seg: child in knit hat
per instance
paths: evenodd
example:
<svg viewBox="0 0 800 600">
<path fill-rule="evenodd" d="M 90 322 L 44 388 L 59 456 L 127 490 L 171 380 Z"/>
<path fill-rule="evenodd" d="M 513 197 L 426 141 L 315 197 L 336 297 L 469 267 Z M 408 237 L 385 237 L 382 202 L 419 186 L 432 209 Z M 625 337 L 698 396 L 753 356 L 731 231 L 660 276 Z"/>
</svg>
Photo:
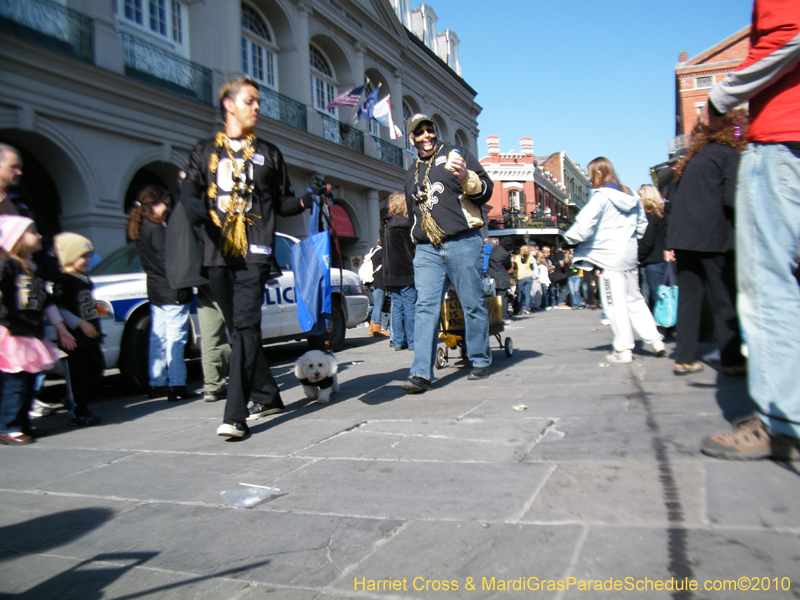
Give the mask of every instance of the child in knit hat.
<svg viewBox="0 0 800 600">
<path fill-rule="evenodd" d="M 75 233 L 65 232 L 54 236 L 54 244 L 61 271 L 54 279 L 53 294 L 57 305 L 67 327 L 76 340 L 76 347 L 68 352 L 66 363 L 67 399 L 70 406 L 69 423 L 74 426 L 90 426 L 100 424 L 100 419 L 89 410 L 88 405 L 98 393 L 102 386 L 105 363 L 101 348 L 102 338 L 101 317 L 93 295 L 94 286 L 87 274 L 94 249 L 90 240 Z"/>
<path fill-rule="evenodd" d="M 60 345 L 69 351 L 75 347 L 75 339 L 68 331 L 50 295 L 46 293 L 43 281 L 37 274 L 32 255 L 41 249 L 41 235 L 37 234 L 34 222 L 30 218 L 14 215 L 0 215 L 0 246 L 2 257 L 0 261 L 0 370 L 3 374 L 2 398 L 0 402 L 0 444 L 15 446 L 29 444 L 37 437 L 48 433 L 31 427 L 28 413 L 34 398 L 36 374 L 52 369 L 54 362 L 66 356 L 45 337 L 44 314 L 56 328 Z"/>
</svg>

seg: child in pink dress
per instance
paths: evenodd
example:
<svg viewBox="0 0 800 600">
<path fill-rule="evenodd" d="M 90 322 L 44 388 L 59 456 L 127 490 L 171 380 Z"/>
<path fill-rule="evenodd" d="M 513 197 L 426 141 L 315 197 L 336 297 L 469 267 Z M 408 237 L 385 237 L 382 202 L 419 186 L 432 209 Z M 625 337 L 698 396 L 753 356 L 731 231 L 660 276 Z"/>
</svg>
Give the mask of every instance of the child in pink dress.
<svg viewBox="0 0 800 600">
<path fill-rule="evenodd" d="M 41 249 L 41 236 L 36 231 L 34 222 L 29 218 L 13 215 L 1 215 L 0 220 L 0 246 L 2 257 L 0 261 L 0 370 L 2 374 L 2 398 L 0 402 L 0 444 L 13 446 L 28 444 L 45 432 L 31 428 L 28 412 L 34 399 L 36 374 L 51 369 L 56 361 L 67 356 L 44 337 L 44 315 L 56 327 L 60 344 L 67 350 L 75 349 L 75 339 L 68 331 L 51 297 L 46 293 L 43 282 L 36 274 L 36 267 L 31 255 Z"/>
</svg>

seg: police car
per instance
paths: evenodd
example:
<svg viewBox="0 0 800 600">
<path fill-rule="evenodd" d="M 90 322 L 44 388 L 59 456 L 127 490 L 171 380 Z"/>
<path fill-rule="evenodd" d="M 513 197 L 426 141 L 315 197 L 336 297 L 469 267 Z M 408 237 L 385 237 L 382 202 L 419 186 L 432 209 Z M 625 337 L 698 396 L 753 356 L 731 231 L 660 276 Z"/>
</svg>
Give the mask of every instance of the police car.
<svg viewBox="0 0 800 600">
<path fill-rule="evenodd" d="M 141 267 L 135 243 L 131 243 L 108 256 L 88 273 L 95 285 L 94 295 L 100 312 L 105 339 L 102 347 L 108 369 L 118 367 L 124 377 L 144 388 L 149 384 L 148 361 L 150 310 L 146 289 L 146 276 Z M 262 309 L 262 336 L 265 343 L 307 339 L 312 347 L 321 347 L 327 339 L 333 352 L 343 348 L 347 328 L 353 328 L 367 319 L 369 304 L 367 292 L 356 273 L 348 270 L 342 270 L 343 286 L 339 286 L 340 270 L 331 269 L 332 297 L 332 318 L 327 332 L 320 336 L 309 336 L 301 330 L 297 316 L 294 281 L 290 260 L 290 248 L 299 241 L 291 236 L 277 233 L 275 255 L 283 274 L 278 278 L 267 282 Z M 197 321 L 195 300 L 191 307 L 190 339 L 186 348 L 186 357 L 199 356 L 200 329 Z"/>
</svg>

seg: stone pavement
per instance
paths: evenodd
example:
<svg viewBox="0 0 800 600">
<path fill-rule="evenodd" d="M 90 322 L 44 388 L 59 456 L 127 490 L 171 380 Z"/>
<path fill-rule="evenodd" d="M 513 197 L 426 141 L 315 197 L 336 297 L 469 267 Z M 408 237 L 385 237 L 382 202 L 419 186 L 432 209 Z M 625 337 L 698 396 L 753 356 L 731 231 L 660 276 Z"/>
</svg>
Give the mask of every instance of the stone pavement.
<svg viewBox="0 0 800 600">
<path fill-rule="evenodd" d="M 513 337 L 515 356 L 507 359 L 493 338 L 493 375 L 485 381 L 467 381 L 468 369 L 452 358 L 429 394 L 408 397 L 399 389 L 412 359 L 411 352 L 394 352 L 385 339 L 372 340 L 364 329 L 349 330 L 347 348 L 339 353 L 341 390 L 327 407 L 306 402 L 292 372 L 292 362 L 307 348 L 301 343 L 267 347 L 288 410 L 255 423 L 251 439 L 230 443 L 214 435 L 222 413 L 222 403 L 148 401 L 108 376 L 105 399 L 93 407 L 105 424 L 89 429 L 69 429 L 63 413 L 37 421 L 53 434 L 26 448 L 0 448 L 0 596 L 28 599 L 211 599 L 216 600 L 372 598 L 800 598 L 800 474 L 795 463 L 732 463 L 707 458 L 698 451 L 702 436 L 730 426 L 728 421 L 749 409 L 744 379 L 729 379 L 712 368 L 684 378 L 672 376 L 672 360 L 638 350 L 632 365 L 599 366 L 610 347 L 610 331 L 599 324 L 599 312 L 554 310 L 516 319 L 503 335 Z M 250 509 L 232 509 L 219 493 L 242 488 L 240 482 L 280 488 L 279 494 Z M 730 591 L 737 584 L 770 591 Z M 703 591 L 706 582 L 728 591 Z M 189 369 L 198 385 L 198 365 Z"/>
</svg>

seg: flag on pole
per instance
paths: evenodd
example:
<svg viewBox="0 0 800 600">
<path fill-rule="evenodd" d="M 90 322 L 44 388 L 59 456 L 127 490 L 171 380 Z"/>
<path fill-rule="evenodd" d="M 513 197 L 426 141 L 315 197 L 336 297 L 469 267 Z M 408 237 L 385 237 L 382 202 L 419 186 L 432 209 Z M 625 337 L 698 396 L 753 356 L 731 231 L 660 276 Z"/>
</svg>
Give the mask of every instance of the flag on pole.
<svg viewBox="0 0 800 600">
<path fill-rule="evenodd" d="M 380 87 L 380 83 L 367 97 L 364 102 L 359 108 L 357 114 L 357 120 L 372 118 L 373 107 L 377 99 Z"/>
<path fill-rule="evenodd" d="M 402 132 L 395 124 L 393 120 L 389 94 L 383 98 L 375 103 L 372 108 L 372 117 L 379 123 L 387 127 L 390 132 L 390 138 L 394 140 L 402 137 Z"/>
<path fill-rule="evenodd" d="M 353 107 L 358 105 L 359 100 L 365 88 L 366 84 L 361 85 L 335 97 L 325 108 L 327 110 L 340 106 L 349 106 Z"/>
</svg>

